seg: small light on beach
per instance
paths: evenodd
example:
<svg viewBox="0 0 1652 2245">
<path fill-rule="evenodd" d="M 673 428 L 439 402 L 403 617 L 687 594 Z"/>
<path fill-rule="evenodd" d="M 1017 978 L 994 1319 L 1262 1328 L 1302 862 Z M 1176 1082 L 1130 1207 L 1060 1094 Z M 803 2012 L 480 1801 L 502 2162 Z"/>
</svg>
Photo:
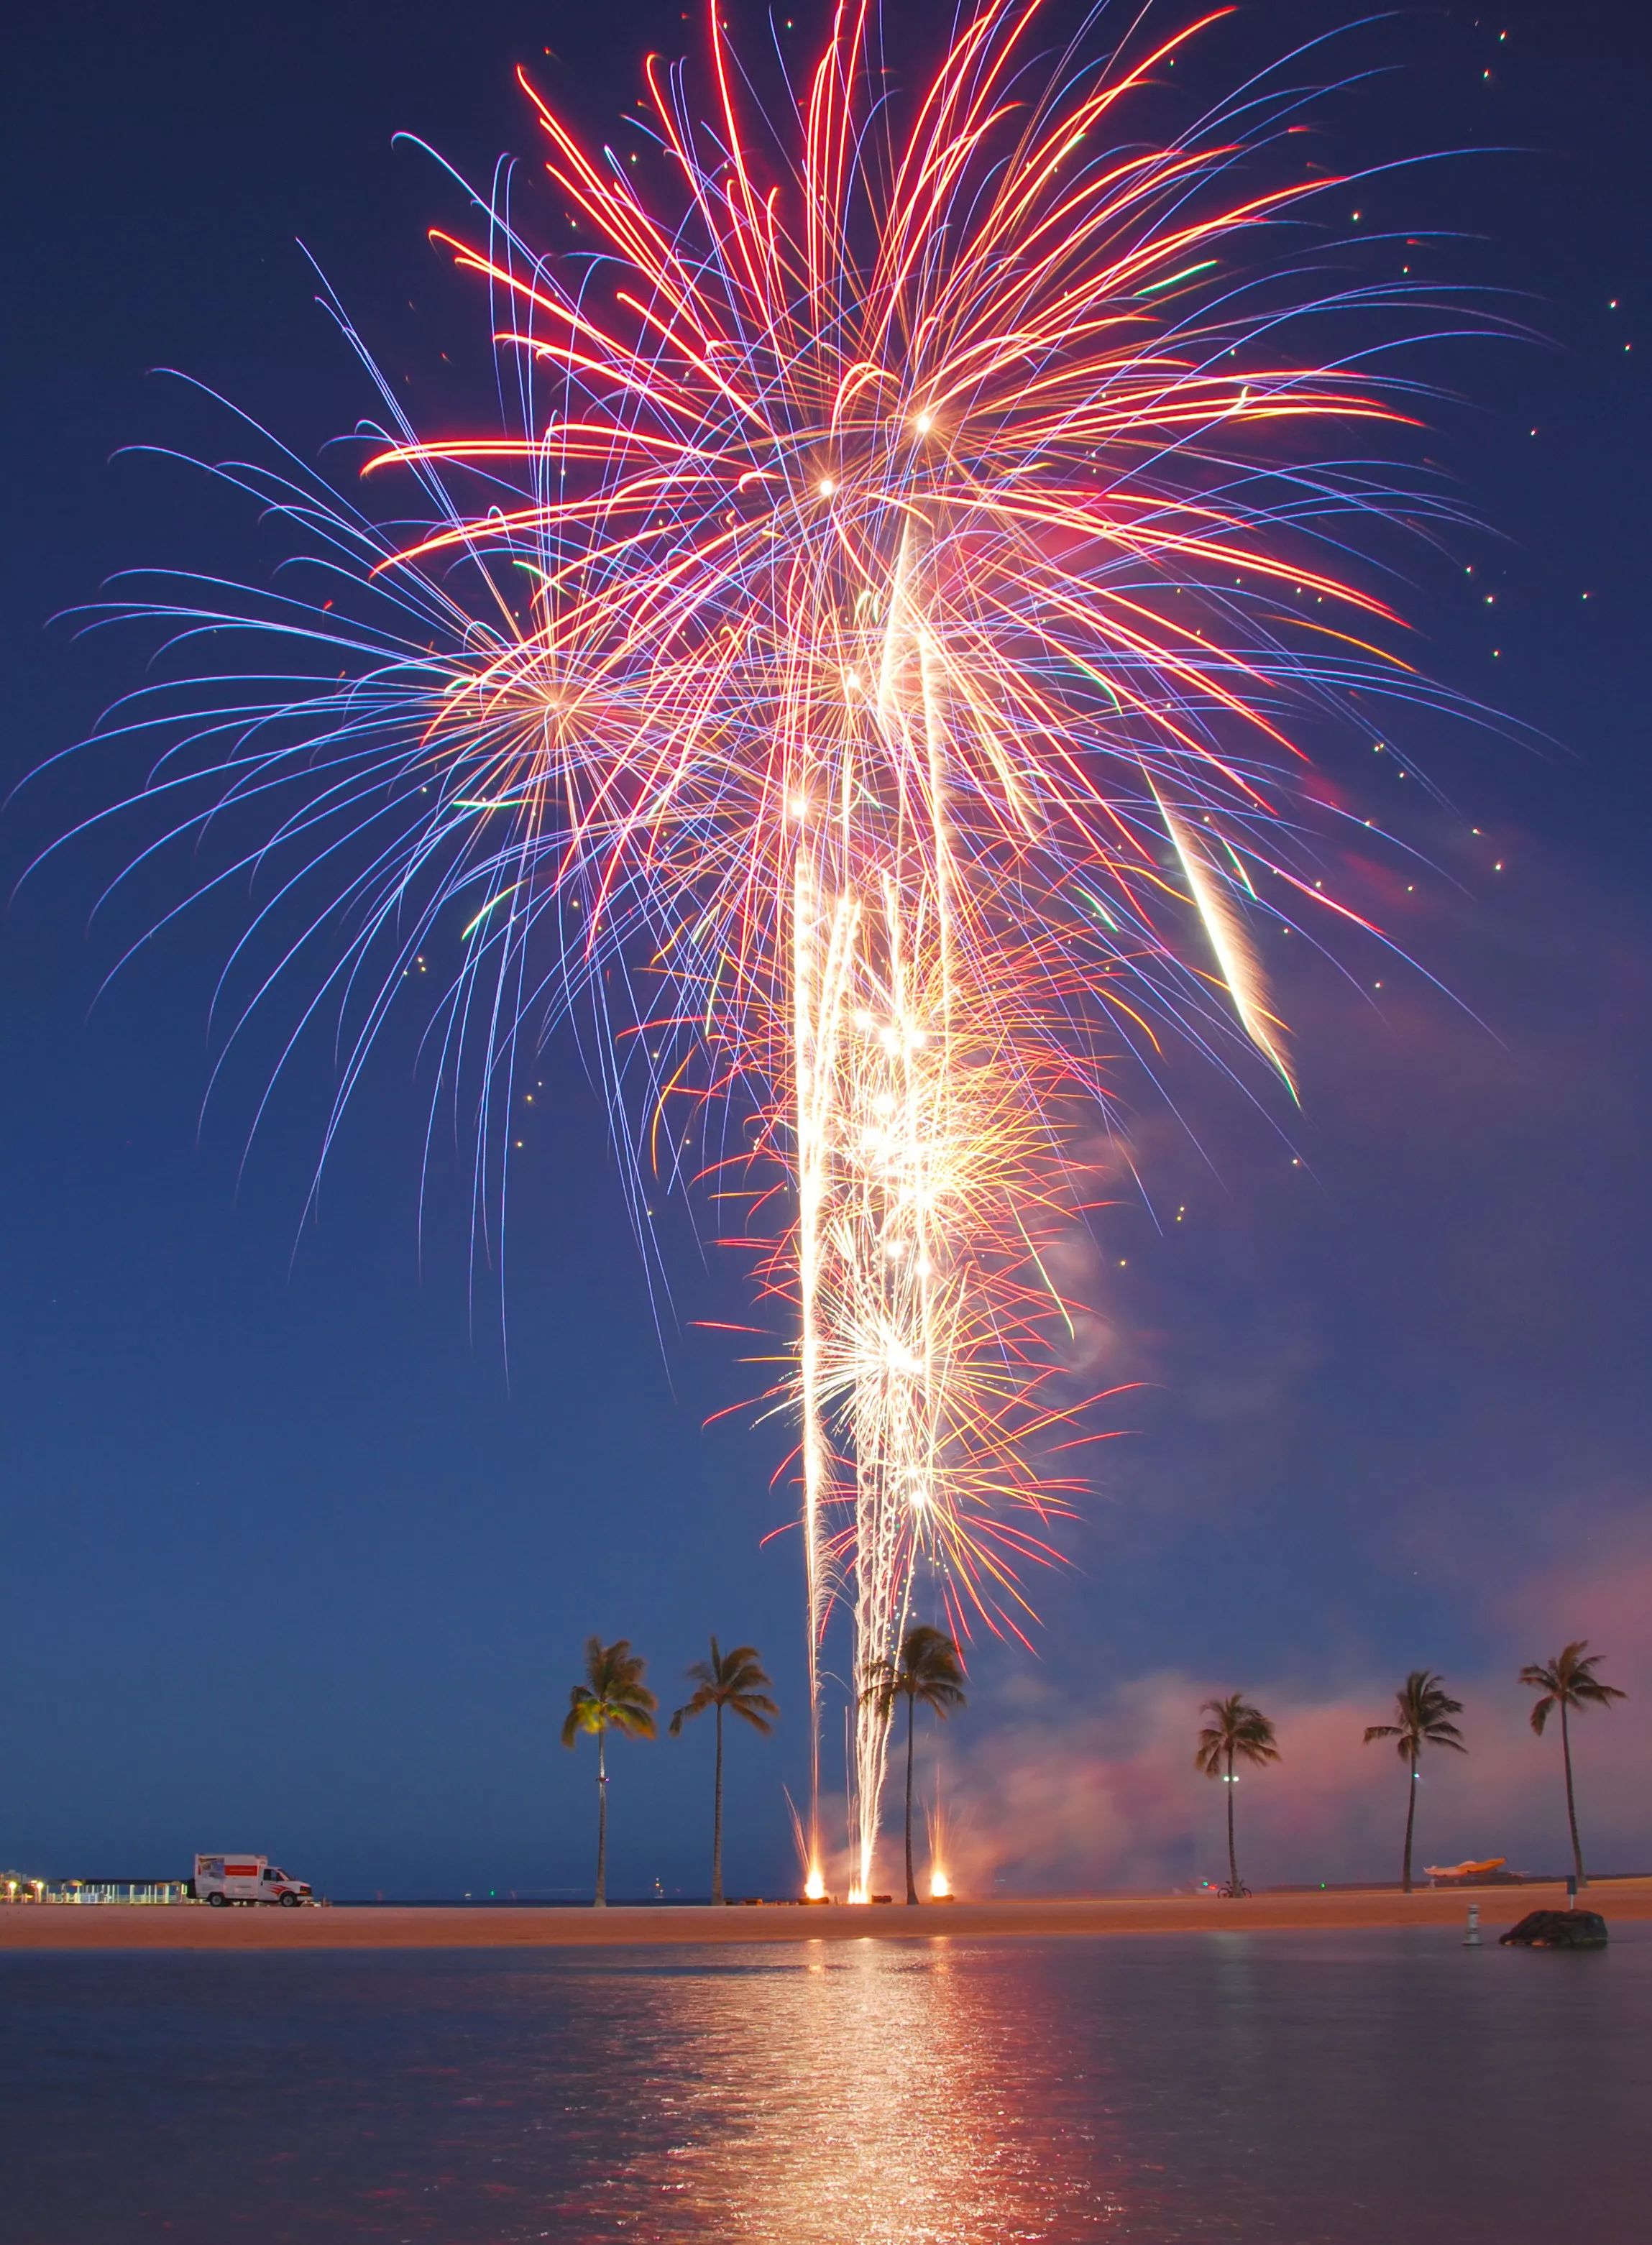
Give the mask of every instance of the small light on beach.
<svg viewBox="0 0 1652 2245">
<path fill-rule="evenodd" d="M 824 1900 L 825 1886 L 823 1874 L 818 1867 L 814 1867 L 809 1871 L 805 1886 L 805 1896 L 810 1902 Z"/>
<path fill-rule="evenodd" d="M 930 1882 L 931 1898 L 938 1899 L 949 1897 L 951 1891 L 949 1880 L 944 1870 L 938 1868 L 932 1869 Z"/>
<path fill-rule="evenodd" d="M 869 1898 L 865 1888 L 858 1886 L 851 1886 L 847 1896 L 847 1902 L 852 1905 L 866 1905 Z"/>
</svg>

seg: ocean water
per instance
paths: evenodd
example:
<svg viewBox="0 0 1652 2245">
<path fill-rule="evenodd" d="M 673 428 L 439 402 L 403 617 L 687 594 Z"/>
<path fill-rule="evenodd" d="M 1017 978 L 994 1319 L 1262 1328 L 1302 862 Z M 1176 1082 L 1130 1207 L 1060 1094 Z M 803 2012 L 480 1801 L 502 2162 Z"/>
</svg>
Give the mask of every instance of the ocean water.
<svg viewBox="0 0 1652 2245">
<path fill-rule="evenodd" d="M 759 2245 L 1009 2245 L 1019 2241 L 1278 2241 L 1278 2245 L 1551 2245 L 1573 2236 L 1612 2245 L 1652 2239 L 1652 1927 L 1627 1927 L 1601 1955 L 1465 1950 L 1452 1930 L 789 1944 L 709 1949 L 281 1955 L 0 1954 L 0 2240 L 6 2245 L 329 2245 L 349 2239 L 503 2245 L 530 2240 L 756 2240 Z"/>
</svg>

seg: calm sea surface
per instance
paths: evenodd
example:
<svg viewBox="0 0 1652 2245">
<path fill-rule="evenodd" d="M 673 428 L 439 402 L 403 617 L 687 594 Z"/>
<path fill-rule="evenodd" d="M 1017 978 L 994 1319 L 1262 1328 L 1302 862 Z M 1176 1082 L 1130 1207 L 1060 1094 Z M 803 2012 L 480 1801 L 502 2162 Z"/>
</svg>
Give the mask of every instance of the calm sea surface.
<svg viewBox="0 0 1652 2245">
<path fill-rule="evenodd" d="M 1603 1955 L 1465 1951 L 1452 1931 L 794 1945 L 692 1950 L 0 1957 L 0 2237 L 5 2245 L 321 2245 L 360 2239 L 504 2245 L 525 2240 L 745 2240 L 768 2245 L 991 2245 L 1087 2239 L 1478 2245 L 1632 2245 L 1652 2236 L 1652 1927 L 1627 1927 Z"/>
</svg>

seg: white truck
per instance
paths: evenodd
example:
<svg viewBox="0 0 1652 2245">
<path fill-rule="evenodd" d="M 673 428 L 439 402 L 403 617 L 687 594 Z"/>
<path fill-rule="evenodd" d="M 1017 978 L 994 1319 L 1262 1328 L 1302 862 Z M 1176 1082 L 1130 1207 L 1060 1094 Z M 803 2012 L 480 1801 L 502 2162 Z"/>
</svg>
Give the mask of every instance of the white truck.
<svg viewBox="0 0 1652 2245">
<path fill-rule="evenodd" d="M 295 1907 L 315 1902 L 310 1884 L 292 1878 L 282 1869 L 271 1866 L 267 1857 L 251 1855 L 197 1854 L 194 1859 L 193 1889 L 195 1899 L 220 1908 L 232 1904 L 266 1904 Z"/>
</svg>

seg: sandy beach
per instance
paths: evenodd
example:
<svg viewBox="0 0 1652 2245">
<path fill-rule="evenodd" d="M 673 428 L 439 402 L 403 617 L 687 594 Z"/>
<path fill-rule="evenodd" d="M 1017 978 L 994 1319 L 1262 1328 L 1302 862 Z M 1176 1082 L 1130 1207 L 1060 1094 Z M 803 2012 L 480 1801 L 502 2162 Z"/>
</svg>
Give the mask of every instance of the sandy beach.
<svg viewBox="0 0 1652 2245">
<path fill-rule="evenodd" d="M 1233 1902 L 1206 1896 L 1154 1895 L 862 1906 L 610 1907 L 602 1912 L 584 1909 L 392 1906 L 214 1910 L 200 1905 L 15 1905 L 0 1908 L 0 1950 L 276 1950 L 571 1947 L 832 1940 L 1121 1935 L 1219 1930 L 1269 1931 L 1464 1924 L 1468 1902 L 1478 1902 L 1483 1931 L 1491 1939 L 1533 1908 L 1565 1908 L 1563 1884 L 1418 1891 L 1408 1896 L 1392 1889 L 1265 1893 Z M 1612 1923 L 1652 1919 L 1652 1879 L 1597 1882 L 1585 1899 Z"/>
</svg>

